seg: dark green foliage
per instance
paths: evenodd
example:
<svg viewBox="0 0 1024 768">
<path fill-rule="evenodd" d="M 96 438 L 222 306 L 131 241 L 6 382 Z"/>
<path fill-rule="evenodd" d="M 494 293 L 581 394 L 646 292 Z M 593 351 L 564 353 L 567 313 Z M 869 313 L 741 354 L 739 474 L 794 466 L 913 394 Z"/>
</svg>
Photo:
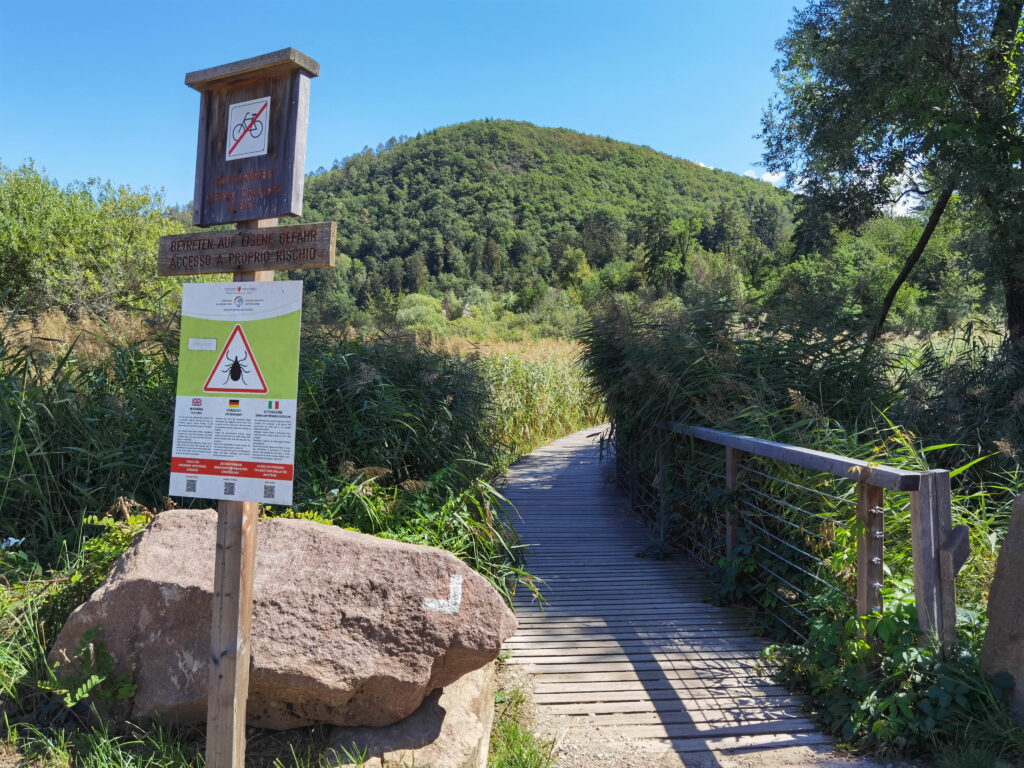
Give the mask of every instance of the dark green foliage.
<svg viewBox="0 0 1024 768">
<path fill-rule="evenodd" d="M 684 279 L 685 251 L 696 237 L 739 252 L 750 230 L 772 254 L 784 250 L 791 220 L 791 197 L 766 183 L 706 168 L 638 146 L 561 129 L 542 128 L 526 123 L 486 120 L 450 126 L 348 158 L 306 180 L 306 219 L 336 219 L 339 223 L 338 250 L 357 260 L 349 279 L 350 295 L 365 307 L 386 292 L 453 291 L 463 297 L 472 284 L 499 291 L 536 292 L 535 285 L 577 289 L 590 270 L 602 275 L 609 265 L 646 259 L 649 279 L 672 289 L 672 278 Z M 672 251 L 676 263 L 667 277 L 658 268 Z"/>
<path fill-rule="evenodd" d="M 93 628 L 83 633 L 78 645 L 71 653 L 71 663 L 75 664 L 75 669 L 64 671 L 58 663 L 53 669 L 53 680 L 39 681 L 40 688 L 58 696 L 69 710 L 89 699 L 97 718 L 109 716 L 111 708 L 131 698 L 134 694 L 136 687 L 128 674 L 114 675 L 115 662 L 106 647 L 98 637 L 99 629 Z"/>
<path fill-rule="evenodd" d="M 807 641 L 800 645 L 772 646 L 765 656 L 779 665 L 779 679 L 793 689 L 813 696 L 818 714 L 833 733 L 846 743 L 888 754 L 920 753 L 955 735 L 968 742 L 973 727 L 989 729 L 989 753 L 1014 762 L 1024 757 L 1024 736 L 1010 719 L 1001 704 L 1006 690 L 984 676 L 979 663 L 982 628 L 975 623 L 960 624 L 960 645 L 942 658 L 933 646 L 920 644 L 910 585 L 903 584 L 900 591 L 888 590 L 885 596 L 887 611 L 860 619 L 838 617 L 828 611 L 817 614 Z M 995 729 L 1002 729 L 1001 745 L 990 737 Z"/>
<path fill-rule="evenodd" d="M 816 0 L 797 12 L 779 46 L 782 56 L 775 68 L 780 92 L 763 118 L 766 163 L 770 169 L 780 171 L 809 198 L 800 223 L 799 250 L 831 250 L 837 228 L 854 228 L 909 193 L 935 202 L 938 216 L 949 192 L 956 192 L 990 238 L 993 273 L 1004 293 L 1011 352 L 1024 358 L 1024 273 L 1019 256 L 1024 239 L 1020 216 L 1009 214 L 1024 202 L 1024 101 L 1018 71 L 1024 47 L 1021 34 L 1022 0 L 960 0 L 938 3 L 931 0 Z"/>
<path fill-rule="evenodd" d="M 408 481 L 439 482 L 443 502 L 446 488 L 458 493 L 475 486 L 479 503 L 491 503 L 473 480 L 494 472 L 541 442 L 599 421 L 601 412 L 580 374 L 554 364 L 523 364 L 430 351 L 399 340 L 355 341 L 316 330 L 303 339 L 299 401 L 297 507 L 320 496 L 324 490 L 338 486 L 357 468 L 379 467 L 389 474 L 382 484 L 387 489 Z M 178 343 L 175 333 L 167 329 L 146 344 L 109 343 L 106 355 L 79 357 L 73 344 L 55 360 L 33 349 L 9 329 L 0 333 L 0 478 L 0 538 L 25 538 L 24 549 L 49 566 L 91 532 L 82 528 L 84 516 L 104 513 L 119 496 L 133 499 L 152 509 L 162 509 L 166 492 Z"/>
<path fill-rule="evenodd" d="M 0 329 L 0 537 L 28 538 L 28 548 L 50 561 L 78 538 L 84 514 L 104 512 L 118 496 L 141 499 L 147 506 L 158 507 L 165 490 L 166 459 L 170 447 L 176 366 L 176 342 L 171 337 L 142 344 L 111 343 L 109 355 L 96 360 L 82 359 L 73 343 L 57 358 L 32 347 L 27 338 L 16 336 L 11 327 Z"/>
</svg>

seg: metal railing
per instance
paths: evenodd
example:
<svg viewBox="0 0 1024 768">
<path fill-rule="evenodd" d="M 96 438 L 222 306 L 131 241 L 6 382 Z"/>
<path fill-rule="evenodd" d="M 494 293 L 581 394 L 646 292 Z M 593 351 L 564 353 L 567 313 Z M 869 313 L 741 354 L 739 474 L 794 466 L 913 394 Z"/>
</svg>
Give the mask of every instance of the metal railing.
<svg viewBox="0 0 1024 768">
<path fill-rule="evenodd" d="M 704 566 L 728 565 L 738 553 L 758 568 L 745 576 L 759 587 L 748 592 L 766 613 L 794 634 L 805 638 L 815 601 L 848 600 L 860 617 L 881 609 L 886 570 L 886 513 L 906 515 L 911 542 L 913 583 L 919 628 L 948 648 L 956 639 L 955 577 L 970 553 L 966 526 L 952 526 L 950 476 L 947 470 L 910 471 L 753 437 L 676 423 L 662 423 L 656 436 L 655 467 L 640 467 L 637 439 L 617 440 L 618 479 L 636 508 L 647 511 L 660 529 L 662 541 L 671 538 Z M 852 538 L 856 538 L 856 559 L 850 558 Z"/>
</svg>

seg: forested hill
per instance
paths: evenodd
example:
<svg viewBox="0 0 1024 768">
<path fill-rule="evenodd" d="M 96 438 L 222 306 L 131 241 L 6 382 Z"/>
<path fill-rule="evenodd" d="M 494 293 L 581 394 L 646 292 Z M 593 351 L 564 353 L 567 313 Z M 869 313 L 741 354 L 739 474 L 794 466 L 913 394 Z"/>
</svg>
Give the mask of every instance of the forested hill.
<svg viewBox="0 0 1024 768">
<path fill-rule="evenodd" d="M 308 177 L 306 189 L 306 218 L 338 221 L 338 252 L 355 259 L 336 275 L 345 285 L 334 284 L 362 306 L 390 294 L 421 292 L 462 296 L 473 286 L 517 292 L 523 305 L 533 303 L 549 289 L 600 285 L 613 290 L 633 290 L 641 283 L 669 284 L 686 280 L 687 257 L 696 252 L 725 254 L 742 263 L 749 275 L 788 246 L 792 220 L 790 195 L 761 181 L 709 168 L 628 143 L 520 122 L 485 120 L 454 125 L 362 152 Z"/>
</svg>

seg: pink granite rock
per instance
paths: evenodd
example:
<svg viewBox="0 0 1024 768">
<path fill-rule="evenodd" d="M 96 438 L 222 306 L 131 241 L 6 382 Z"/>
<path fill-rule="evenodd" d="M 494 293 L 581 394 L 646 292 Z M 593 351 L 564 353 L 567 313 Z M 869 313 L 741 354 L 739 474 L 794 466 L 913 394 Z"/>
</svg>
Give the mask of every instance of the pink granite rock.
<svg viewBox="0 0 1024 768">
<path fill-rule="evenodd" d="M 515 631 L 516 618 L 485 579 L 444 550 L 395 542 L 305 520 L 273 519 L 259 523 L 254 599 L 248 724 L 277 730 L 313 724 L 387 726 L 413 713 L 428 694 L 495 660 L 503 641 Z M 51 651 L 51 659 L 65 664 L 85 631 L 97 626 L 100 639 L 116 659 L 116 673 L 131 672 L 137 687 L 131 715 L 139 719 L 159 714 L 172 721 L 194 723 L 205 721 L 207 695 L 216 512 L 212 510 L 175 510 L 162 513 L 119 560 L 102 586 L 71 615 Z"/>
</svg>

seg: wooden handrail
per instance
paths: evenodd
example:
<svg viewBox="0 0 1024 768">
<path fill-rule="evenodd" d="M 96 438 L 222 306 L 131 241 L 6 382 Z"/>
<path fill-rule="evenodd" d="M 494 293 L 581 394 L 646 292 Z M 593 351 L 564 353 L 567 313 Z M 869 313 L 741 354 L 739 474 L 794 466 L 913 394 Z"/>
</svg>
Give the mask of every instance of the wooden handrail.
<svg viewBox="0 0 1024 768">
<path fill-rule="evenodd" d="M 664 430 L 723 446 L 726 450 L 726 488 L 733 492 L 737 487 L 737 470 L 743 452 L 858 482 L 858 515 L 861 531 L 858 537 L 857 606 L 860 616 L 880 609 L 883 566 L 883 489 L 910 492 L 914 580 L 919 627 L 925 634 L 937 635 L 942 647 L 951 647 L 956 640 L 955 577 L 969 555 L 969 544 L 966 526 L 952 526 L 949 472 L 943 469 L 915 471 L 874 464 L 854 458 L 719 430 L 673 422 L 662 422 L 658 426 Z M 726 554 L 734 550 L 737 520 L 730 511 L 726 517 Z M 659 447 L 659 484 L 664 485 L 664 457 Z"/>
<path fill-rule="evenodd" d="M 739 435 L 705 427 L 690 426 L 675 422 L 664 422 L 658 425 L 667 430 L 767 458 L 849 479 L 892 490 L 915 491 L 919 489 L 922 472 L 872 464 L 863 460 L 743 435 Z"/>
</svg>

